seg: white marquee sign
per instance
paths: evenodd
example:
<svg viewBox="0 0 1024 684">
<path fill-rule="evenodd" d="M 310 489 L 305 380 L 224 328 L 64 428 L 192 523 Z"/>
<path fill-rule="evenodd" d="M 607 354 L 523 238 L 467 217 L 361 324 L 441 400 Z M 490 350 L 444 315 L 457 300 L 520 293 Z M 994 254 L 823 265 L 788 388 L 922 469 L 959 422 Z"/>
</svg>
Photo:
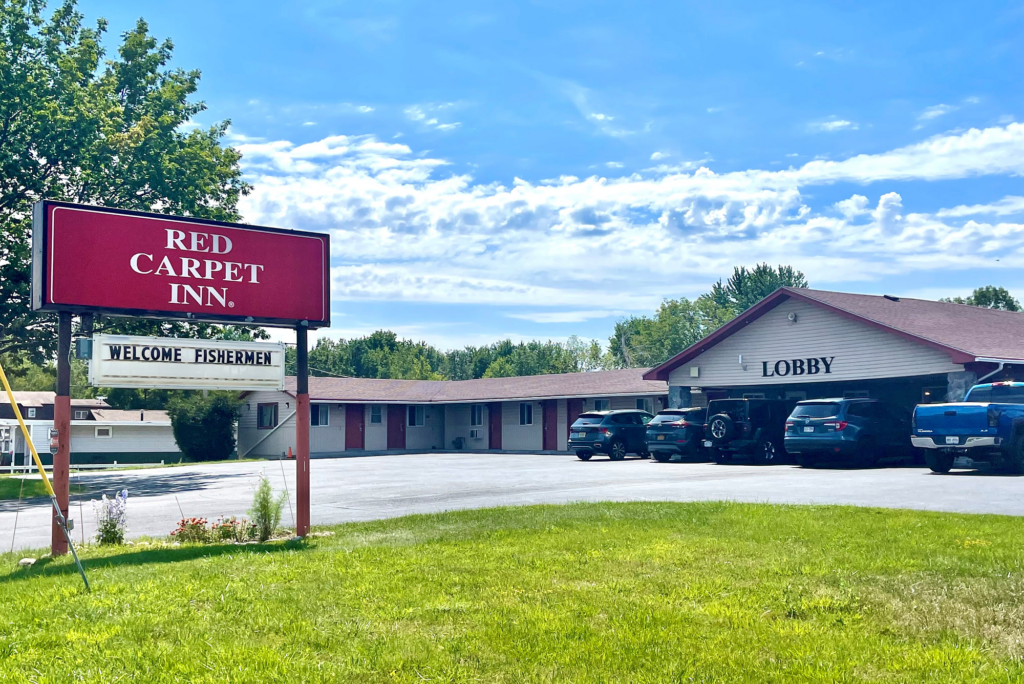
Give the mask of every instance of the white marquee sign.
<svg viewBox="0 0 1024 684">
<path fill-rule="evenodd" d="M 284 390 L 285 366 L 285 347 L 283 343 L 226 341 L 110 335 L 95 335 L 88 382 L 94 386 L 117 388 L 204 389 L 241 390 Z"/>
</svg>

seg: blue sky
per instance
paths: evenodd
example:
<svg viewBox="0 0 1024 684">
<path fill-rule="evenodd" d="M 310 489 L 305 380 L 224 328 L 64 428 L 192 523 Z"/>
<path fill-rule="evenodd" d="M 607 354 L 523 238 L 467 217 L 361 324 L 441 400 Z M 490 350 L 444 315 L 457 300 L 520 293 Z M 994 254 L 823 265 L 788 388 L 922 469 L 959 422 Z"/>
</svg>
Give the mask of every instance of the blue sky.
<svg viewBox="0 0 1024 684">
<path fill-rule="evenodd" d="M 985 283 L 1006 286 L 1024 299 L 1024 56 L 1024 2 L 841 3 L 365 2 L 210 2 L 132 3 L 89 0 L 79 5 L 89 18 L 107 17 L 116 36 L 143 15 L 155 35 L 174 39 L 176 66 L 202 69 L 203 125 L 228 118 L 255 192 L 242 204 L 246 221 L 333 233 L 334 336 L 353 336 L 385 328 L 447 348 L 510 338 L 563 339 L 572 334 L 606 340 L 617 318 L 651 312 L 664 297 L 697 296 L 736 265 L 789 263 L 805 271 L 813 287 L 930 297 L 964 293 Z"/>
</svg>

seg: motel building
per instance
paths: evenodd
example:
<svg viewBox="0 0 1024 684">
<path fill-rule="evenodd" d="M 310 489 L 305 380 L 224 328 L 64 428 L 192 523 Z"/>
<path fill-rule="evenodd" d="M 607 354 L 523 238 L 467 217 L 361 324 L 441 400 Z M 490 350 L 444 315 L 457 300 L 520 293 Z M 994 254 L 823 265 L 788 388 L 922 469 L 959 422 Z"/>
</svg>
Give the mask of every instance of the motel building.
<svg viewBox="0 0 1024 684">
<path fill-rule="evenodd" d="M 166 411 L 148 410 L 113 410 L 103 399 L 71 399 L 71 465 L 126 463 L 157 463 L 161 461 L 175 462 L 181 459 L 182 455 L 174 439 L 171 423 Z M 53 426 L 55 393 L 46 391 L 16 391 L 14 395 L 32 442 L 45 466 L 52 464 L 52 456 L 49 450 L 49 431 Z M 32 457 L 6 394 L 0 391 L 0 428 L 4 428 L 10 438 L 0 445 L 0 466 L 25 465 Z"/>
<path fill-rule="evenodd" d="M 315 457 L 382 452 L 419 452 L 452 450 L 485 451 L 566 452 L 569 428 L 579 414 L 589 410 L 643 409 L 653 413 L 667 406 L 667 386 L 664 381 L 643 379 L 646 368 L 605 371 L 452 381 L 405 380 L 309 377 L 311 412 L 310 453 Z M 238 430 L 238 457 L 280 458 L 295 448 L 295 377 L 288 377 L 285 390 L 245 392 Z"/>
<path fill-rule="evenodd" d="M 667 381 L 671 406 L 704 406 L 709 399 L 745 397 L 794 400 L 839 397 L 878 397 L 910 408 L 917 404 L 962 400 L 969 388 L 977 382 L 1024 378 L 1024 314 L 963 305 L 891 296 L 865 295 L 783 287 L 721 328 L 644 375 L 647 380 Z"/>
</svg>

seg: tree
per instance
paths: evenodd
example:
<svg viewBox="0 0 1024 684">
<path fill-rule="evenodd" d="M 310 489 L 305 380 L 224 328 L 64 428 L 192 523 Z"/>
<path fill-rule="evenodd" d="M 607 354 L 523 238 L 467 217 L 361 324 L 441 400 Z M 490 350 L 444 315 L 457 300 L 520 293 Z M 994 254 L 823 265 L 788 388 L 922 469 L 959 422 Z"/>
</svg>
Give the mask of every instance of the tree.
<svg viewBox="0 0 1024 684">
<path fill-rule="evenodd" d="M 776 269 L 766 263 L 762 263 L 749 270 L 744 266 L 735 267 L 733 274 L 724 285 L 720 279 L 706 296 L 722 307 L 731 309 L 734 316 L 739 314 L 753 306 L 773 292 L 781 287 L 807 288 L 808 284 L 804 274 L 789 266 L 781 265 Z"/>
<path fill-rule="evenodd" d="M 240 402 L 233 394 L 220 392 L 206 397 L 200 394 L 180 395 L 175 397 L 167 408 L 171 419 L 173 435 L 179 448 L 188 459 L 194 461 L 226 460 L 236 447 L 234 425 L 240 410 Z"/>
<path fill-rule="evenodd" d="M 1008 292 L 1005 288 L 993 286 L 985 286 L 976 289 L 966 298 L 958 297 L 940 299 L 939 301 L 957 303 L 986 308 L 1016 312 L 1022 311 L 1021 303 Z"/>
<path fill-rule="evenodd" d="M 708 335 L 782 286 L 807 287 L 807 281 L 803 274 L 789 266 L 780 266 L 776 269 L 766 264 L 759 264 L 752 269 L 736 267 L 733 274 L 725 284 L 720 280 L 713 285 L 710 291 L 691 301 L 685 298 L 664 300 L 653 318 L 645 316 L 634 316 L 618 322 L 609 341 L 609 365 L 622 368 L 655 366 L 659 364 Z"/>
<path fill-rule="evenodd" d="M 200 71 L 167 70 L 173 47 L 169 39 L 159 44 L 141 18 L 133 30 L 124 33 L 116 57 L 101 65 L 106 22 L 100 19 L 92 29 L 85 26 L 73 0 L 65 1 L 46 19 L 42 0 L 10 0 L 0 3 L 0 278 L 0 324 L 7 329 L 0 353 L 16 352 L 38 363 L 53 358 L 56 340 L 56 316 L 32 314 L 29 304 L 31 205 L 42 198 L 231 221 L 238 220 L 237 202 L 250 188 L 242 181 L 238 151 L 221 145 L 229 123 L 225 121 L 208 128 L 189 128 L 192 118 L 205 109 L 204 103 L 188 99 L 197 91 Z M 204 324 L 108 319 L 96 329 L 115 332 L 200 337 L 235 334 L 228 329 Z"/>
<path fill-rule="evenodd" d="M 500 357 L 490 364 L 482 376 L 484 378 L 514 377 L 518 375 L 515 366 L 508 356 Z"/>
</svg>

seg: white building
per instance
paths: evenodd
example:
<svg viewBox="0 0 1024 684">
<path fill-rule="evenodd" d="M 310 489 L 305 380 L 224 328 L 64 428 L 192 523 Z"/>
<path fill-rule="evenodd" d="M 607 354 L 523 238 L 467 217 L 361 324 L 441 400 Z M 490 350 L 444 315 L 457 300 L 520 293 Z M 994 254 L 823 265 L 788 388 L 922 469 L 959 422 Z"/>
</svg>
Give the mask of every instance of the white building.
<svg viewBox="0 0 1024 684">
<path fill-rule="evenodd" d="M 867 396 L 884 399 L 909 407 L 919 403 L 959 401 L 976 381 L 1012 378 L 1024 379 L 1024 314 L 958 304 L 889 296 L 865 295 L 783 287 L 718 330 L 644 375 L 647 379 L 668 381 L 672 406 L 704 405 L 709 398 L 746 397 L 793 399 Z"/>
<path fill-rule="evenodd" d="M 71 464 L 117 463 L 152 463 L 164 460 L 177 460 L 182 457 L 173 436 L 170 419 L 165 411 L 139 410 L 126 411 L 111 409 L 107 403 L 98 399 L 71 399 Z M 15 392 L 15 398 L 30 434 L 32 442 L 45 465 L 53 462 L 49 450 L 49 432 L 53 425 L 55 392 Z M 24 464 L 26 457 L 31 458 L 22 433 L 5 393 L 0 393 L 0 427 L 8 429 L 12 439 L 0 455 L 0 465 Z"/>
<path fill-rule="evenodd" d="M 667 406 L 667 383 L 642 379 L 646 369 L 622 370 L 453 381 L 434 381 L 312 377 L 309 381 L 311 408 L 310 454 L 320 456 L 391 451 L 471 450 L 476 451 L 566 451 L 568 428 L 579 414 L 587 410 L 639 408 L 654 412 Z M 295 448 L 295 378 L 289 377 L 285 392 L 246 392 L 238 429 L 240 457 L 282 457 Z"/>
</svg>

